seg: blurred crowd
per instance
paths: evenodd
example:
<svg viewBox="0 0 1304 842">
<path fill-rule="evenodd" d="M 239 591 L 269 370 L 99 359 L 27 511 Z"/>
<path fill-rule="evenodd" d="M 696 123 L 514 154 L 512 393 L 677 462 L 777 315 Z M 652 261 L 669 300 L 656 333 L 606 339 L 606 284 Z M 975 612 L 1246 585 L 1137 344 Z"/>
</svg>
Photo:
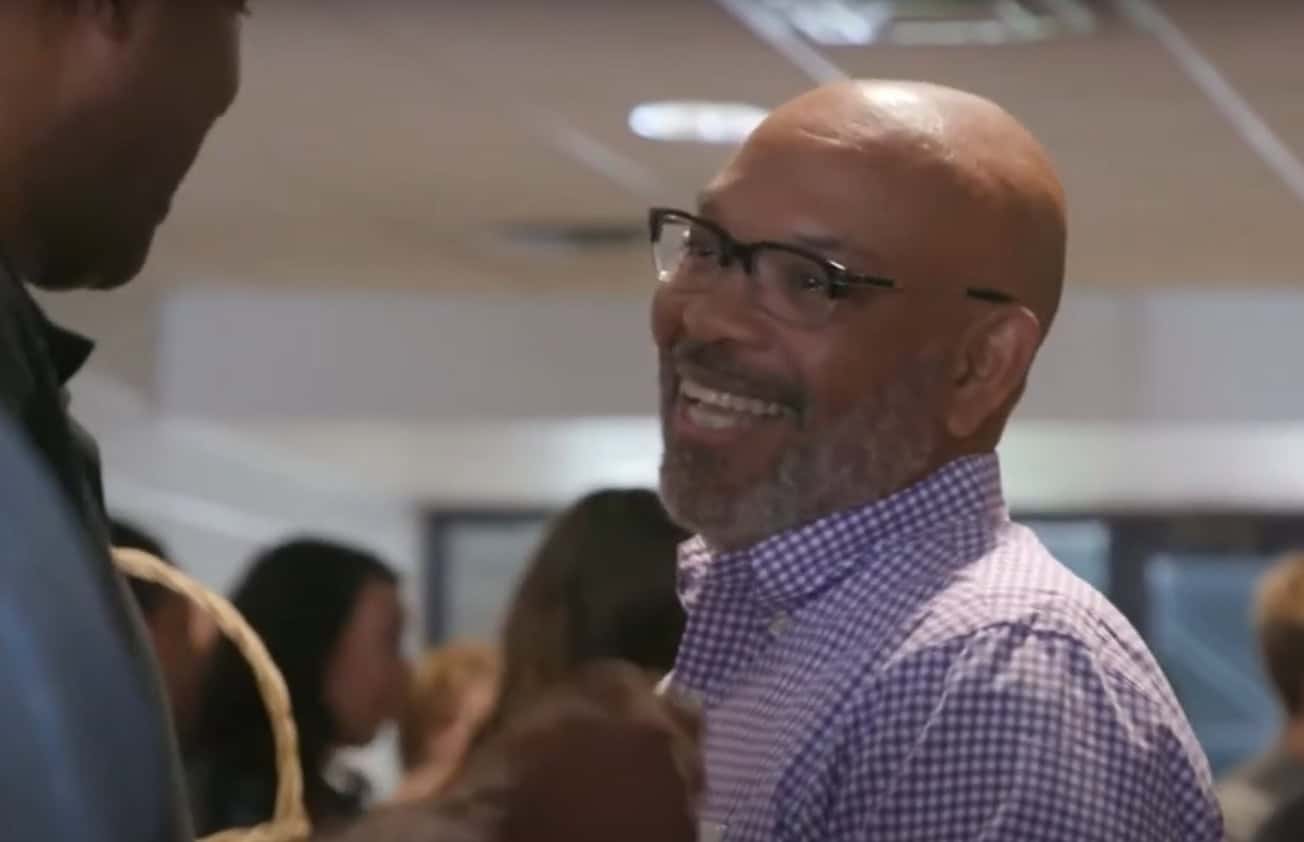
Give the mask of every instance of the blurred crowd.
<svg viewBox="0 0 1304 842">
<path fill-rule="evenodd" d="M 690 536 L 671 521 L 654 491 L 604 490 L 586 496 L 557 516 L 523 572 L 496 640 L 453 640 L 410 656 L 405 651 L 402 582 L 392 566 L 366 551 L 329 540 L 300 538 L 271 547 L 256 557 L 229 597 L 261 637 L 287 682 L 298 727 L 306 803 L 315 827 L 333 838 L 399 840 L 476 838 L 476 812 L 428 808 L 480 796 L 504 754 L 522 757 L 521 740 L 556 737 L 560 755 L 582 747 L 566 743 L 555 711 L 575 704 L 576 729 L 600 728 L 603 706 L 619 695 L 631 706 L 671 671 L 686 619 L 676 589 L 675 563 L 678 547 Z M 256 825 L 272 818 L 279 771 L 266 710 L 247 663 L 230 641 L 219 636 L 209 617 L 181 595 L 143 580 L 130 580 L 165 680 L 171 714 L 182 745 L 196 830 L 203 835 Z M 1265 666 L 1285 713 L 1282 733 L 1259 755 L 1225 775 L 1218 787 L 1230 842 L 1284 842 L 1297 839 L 1304 808 L 1304 554 L 1285 557 L 1262 578 L 1253 618 Z M 670 724 L 686 758 L 662 793 L 646 778 L 645 802 L 620 804 L 627 815 L 687 816 L 697 780 L 698 724 L 690 707 L 684 705 Z M 368 746 L 387 724 L 396 726 L 401 780 L 393 792 L 375 793 L 364 776 L 340 760 L 340 750 Z M 114 520 L 113 543 L 172 561 L 167 549 L 135 524 Z M 550 808 L 520 820 L 537 832 L 563 814 L 564 793 L 543 792 Z M 530 839 L 591 838 L 594 806 L 584 797 L 585 822 Z M 628 769 L 627 757 L 610 757 L 614 775 Z M 647 839 L 688 838 L 663 828 Z M 579 707 L 587 695 L 599 700 L 588 712 Z M 546 787 L 547 770 L 533 786 Z"/>
<path fill-rule="evenodd" d="M 391 565 L 364 550 L 327 540 L 298 538 L 269 548 L 253 559 L 229 598 L 258 634 L 285 679 L 293 705 L 307 805 L 314 827 L 323 832 L 346 829 L 370 808 L 431 801 L 456 787 L 463 771 L 504 741 L 519 742 L 518 731 L 543 715 L 546 731 L 549 706 L 575 702 L 556 698 L 557 689 L 579 679 L 586 692 L 628 694 L 651 689 L 671 670 L 685 620 L 674 579 L 676 550 L 688 534 L 670 521 L 654 491 L 606 490 L 590 494 L 559 515 L 530 560 L 507 610 L 498 640 L 449 642 L 409 658 L 404 650 L 405 615 L 399 575 Z M 196 831 L 204 835 L 257 825 L 272 819 L 279 775 L 272 728 L 252 672 L 234 643 L 218 635 L 207 615 L 181 596 L 144 580 L 130 580 L 160 664 L 184 761 Z M 375 794 L 364 777 L 339 761 L 339 750 L 367 746 L 389 724 L 397 725 L 402 780 L 394 793 Z M 169 551 L 137 525 L 116 519 L 111 526 L 115 546 L 139 549 L 171 562 Z M 676 728 L 686 742 L 687 766 L 695 764 L 694 719 L 686 711 Z M 686 819 L 688 788 L 661 794 L 676 815 Z"/>
</svg>

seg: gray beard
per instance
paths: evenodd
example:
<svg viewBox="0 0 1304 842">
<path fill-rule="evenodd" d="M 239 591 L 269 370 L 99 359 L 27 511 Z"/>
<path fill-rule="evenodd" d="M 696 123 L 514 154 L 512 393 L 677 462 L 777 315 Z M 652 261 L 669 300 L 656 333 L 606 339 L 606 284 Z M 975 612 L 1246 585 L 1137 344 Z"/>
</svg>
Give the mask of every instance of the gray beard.
<svg viewBox="0 0 1304 842">
<path fill-rule="evenodd" d="M 769 537 L 832 514 L 888 497 L 922 475 L 937 454 L 941 437 L 927 397 L 942 376 L 941 360 L 926 359 L 861 401 L 848 412 L 823 427 L 804 430 L 801 440 L 779 455 L 766 475 L 744 487 L 730 487 L 722 479 L 728 469 L 722 456 L 711 449 L 667 441 L 660 472 L 661 493 L 668 512 L 678 523 L 702 536 L 714 548 L 724 550 L 745 548 Z"/>
</svg>

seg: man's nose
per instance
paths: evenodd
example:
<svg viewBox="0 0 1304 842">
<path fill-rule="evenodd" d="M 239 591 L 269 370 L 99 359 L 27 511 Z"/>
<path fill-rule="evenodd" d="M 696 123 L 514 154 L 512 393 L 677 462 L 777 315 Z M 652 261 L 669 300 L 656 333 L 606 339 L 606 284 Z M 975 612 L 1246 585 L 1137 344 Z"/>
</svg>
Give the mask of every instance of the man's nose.
<svg viewBox="0 0 1304 842">
<path fill-rule="evenodd" d="M 721 269 L 710 285 L 698 292 L 685 296 L 681 316 L 684 332 L 687 338 L 705 343 L 730 342 L 746 345 L 758 344 L 764 335 L 764 318 L 757 306 L 752 281 L 747 275 L 741 261 L 734 260 Z"/>
</svg>

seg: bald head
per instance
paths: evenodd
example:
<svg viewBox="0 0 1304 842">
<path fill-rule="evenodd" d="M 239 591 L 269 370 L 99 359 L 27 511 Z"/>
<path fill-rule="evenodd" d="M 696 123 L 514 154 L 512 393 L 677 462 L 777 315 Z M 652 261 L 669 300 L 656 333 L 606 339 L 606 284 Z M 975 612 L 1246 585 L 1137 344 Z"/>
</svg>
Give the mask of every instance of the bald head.
<svg viewBox="0 0 1304 842">
<path fill-rule="evenodd" d="M 663 283 L 654 308 L 653 330 L 662 353 L 663 495 L 674 517 L 720 547 L 741 546 L 778 530 L 894 493 L 957 457 L 991 451 L 998 442 L 1059 304 L 1065 261 L 1064 194 L 1042 147 L 1012 116 L 983 98 L 933 85 L 905 82 L 846 82 L 816 89 L 777 108 L 754 132 L 703 193 L 695 215 L 669 211 L 672 224 L 653 227 Z"/>
<path fill-rule="evenodd" d="M 931 286 L 988 287 L 1010 293 L 1030 308 L 1045 331 L 1058 309 L 1064 274 L 1066 234 L 1064 193 L 1046 151 L 1024 126 L 997 104 L 972 94 L 927 83 L 895 81 L 848 81 L 815 89 L 777 108 L 750 138 L 741 155 L 784 152 L 811 158 L 824 157 L 849 189 L 862 188 L 886 202 L 899 223 L 890 233 L 928 250 L 939 253 L 919 261 L 928 276 L 916 279 Z"/>
</svg>

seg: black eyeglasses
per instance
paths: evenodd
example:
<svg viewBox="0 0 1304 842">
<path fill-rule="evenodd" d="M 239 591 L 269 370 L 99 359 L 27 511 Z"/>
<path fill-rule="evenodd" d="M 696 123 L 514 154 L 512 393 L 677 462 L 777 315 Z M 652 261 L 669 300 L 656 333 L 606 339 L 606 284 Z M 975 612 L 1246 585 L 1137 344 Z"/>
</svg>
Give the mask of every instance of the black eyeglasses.
<svg viewBox="0 0 1304 842">
<path fill-rule="evenodd" d="M 828 321 L 838 302 L 854 287 L 901 291 L 902 287 L 891 279 L 853 272 L 842 265 L 798 246 L 768 241 L 746 243 L 738 241 L 721 226 L 678 209 L 654 208 L 648 213 L 654 264 L 659 282 L 685 292 L 709 290 L 736 261 L 752 282 L 758 305 L 776 319 L 804 326 L 819 326 Z M 965 296 L 994 303 L 1011 303 L 1016 300 L 1006 293 L 982 288 L 965 288 Z"/>
</svg>

